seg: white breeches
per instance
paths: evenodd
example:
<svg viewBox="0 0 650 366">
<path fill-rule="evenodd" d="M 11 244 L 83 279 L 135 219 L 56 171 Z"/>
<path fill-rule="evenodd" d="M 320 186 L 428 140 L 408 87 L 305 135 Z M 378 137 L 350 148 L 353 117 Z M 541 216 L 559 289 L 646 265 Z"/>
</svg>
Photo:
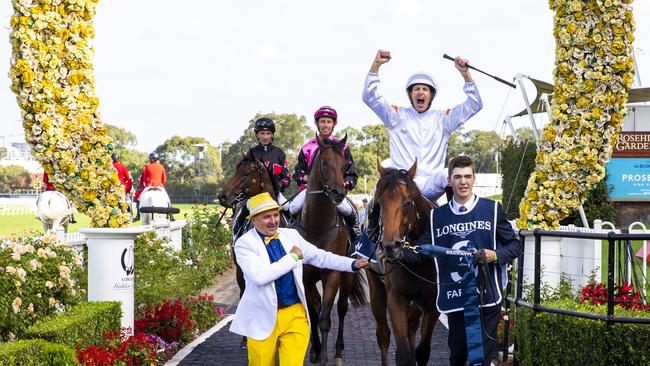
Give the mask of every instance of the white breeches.
<svg viewBox="0 0 650 366">
<path fill-rule="evenodd" d="M 437 201 L 437 199 L 445 192 L 445 188 L 448 184 L 447 173 L 447 169 L 441 168 L 443 169 L 438 169 L 426 175 L 424 174 L 418 174 L 414 179 L 414 181 L 420 190 L 423 195 L 433 202 Z"/>
<path fill-rule="evenodd" d="M 301 211 L 304 205 L 305 196 L 308 189 L 304 189 L 290 202 L 288 204 L 288 208 L 291 213 L 295 215 Z M 344 199 L 337 207 L 337 211 L 344 216 L 349 216 L 352 212 L 352 206 L 348 200 L 349 199 Z"/>
</svg>

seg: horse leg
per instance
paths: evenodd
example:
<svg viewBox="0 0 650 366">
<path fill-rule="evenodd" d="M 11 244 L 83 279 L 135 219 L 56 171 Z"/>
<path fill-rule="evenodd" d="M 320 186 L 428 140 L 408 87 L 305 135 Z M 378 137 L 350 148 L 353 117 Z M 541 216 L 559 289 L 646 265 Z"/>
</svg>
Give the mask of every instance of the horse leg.
<svg viewBox="0 0 650 366">
<path fill-rule="evenodd" d="M 341 273 L 341 282 L 339 290 L 339 295 L 337 303 L 337 312 L 339 321 L 338 324 L 338 331 L 335 346 L 335 365 L 339 366 L 344 364 L 343 360 L 344 340 L 344 320 L 349 307 L 348 300 L 354 284 L 354 273 Z"/>
<path fill-rule="evenodd" d="M 321 334 L 321 354 L 320 365 L 325 366 L 328 359 L 327 349 L 328 351 L 328 337 L 331 326 L 331 312 L 336 295 L 340 286 L 341 279 L 340 272 L 336 271 L 324 270 L 321 275 L 323 292 L 322 302 L 320 311 L 319 322 L 319 327 Z"/>
<path fill-rule="evenodd" d="M 415 365 L 415 359 L 408 337 L 408 310 L 410 307 L 410 301 L 405 296 L 398 294 L 392 291 L 388 291 L 388 299 L 387 303 L 396 346 L 396 365 L 401 366 L 410 366 Z"/>
<path fill-rule="evenodd" d="M 426 365 L 430 357 L 431 348 L 430 343 L 432 337 L 432 333 L 439 316 L 439 312 L 435 306 L 434 307 L 424 312 L 422 319 L 420 331 L 421 335 L 420 341 L 415 351 L 416 355 L 417 365 L 422 366 Z"/>
<path fill-rule="evenodd" d="M 408 311 L 408 332 L 409 348 L 409 352 L 411 353 L 415 352 L 416 334 L 420 324 L 420 319 L 422 315 L 421 309 L 413 302 L 411 302 L 410 307 Z"/>
<path fill-rule="evenodd" d="M 376 322 L 376 336 L 381 355 L 381 366 L 388 366 L 388 350 L 390 339 L 390 330 L 386 315 L 386 288 L 378 275 L 369 271 L 366 271 L 368 282 L 371 302 L 370 303 L 373 316 Z"/>
<path fill-rule="evenodd" d="M 321 354 L 321 346 L 318 326 L 315 320 L 319 318 L 319 310 L 321 306 L 321 298 L 316 287 L 316 283 L 320 275 L 319 274 L 318 270 L 310 266 L 304 266 L 303 281 L 308 311 L 311 320 L 310 333 L 311 333 L 310 340 L 311 345 L 310 352 L 310 362 L 315 364 L 315 363 L 320 362 Z"/>
</svg>

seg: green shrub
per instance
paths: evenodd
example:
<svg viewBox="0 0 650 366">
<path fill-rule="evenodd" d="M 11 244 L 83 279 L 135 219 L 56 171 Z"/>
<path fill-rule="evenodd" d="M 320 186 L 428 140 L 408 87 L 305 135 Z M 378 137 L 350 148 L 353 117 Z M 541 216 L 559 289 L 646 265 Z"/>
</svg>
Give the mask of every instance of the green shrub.
<svg viewBox="0 0 650 366">
<path fill-rule="evenodd" d="M 80 347 L 83 348 L 95 344 L 100 344 L 103 340 L 103 335 L 108 331 L 114 331 L 120 328 L 121 311 L 120 302 L 85 302 L 72 307 L 69 311 L 38 322 L 26 330 L 25 337 L 30 338 L 39 338 L 58 343 L 67 345 L 74 348 Z"/>
<path fill-rule="evenodd" d="M 64 244 L 57 243 L 55 236 L 35 237 L 14 237 L 4 240 L 0 245 L 0 303 L 0 341 L 10 340 L 21 337 L 24 332 L 31 324 L 52 314 L 64 311 L 83 299 L 83 291 L 79 289 L 78 282 L 83 273 L 83 267 L 81 263 L 76 257 L 72 248 Z"/>
<path fill-rule="evenodd" d="M 195 206 L 186 226 L 183 230 L 183 248 L 179 253 L 165 246 L 166 240 L 158 238 L 153 232 L 140 235 L 135 242 L 135 289 L 136 317 L 140 317 L 147 306 L 151 308 L 161 303 L 164 299 L 186 298 L 194 295 L 210 284 L 215 275 L 221 273 L 230 267 L 232 263 L 230 252 L 230 233 L 221 225 L 217 225 L 220 214 L 216 207 L 202 206 Z"/>
<path fill-rule="evenodd" d="M 24 340 L 0 344 L 0 365 L 7 366 L 40 366 L 44 365 L 53 366 L 60 366 L 79 365 L 76 356 L 75 351 L 71 348 L 65 345 L 51 343 L 44 340 L 37 339 L 35 340 Z"/>
<path fill-rule="evenodd" d="M 502 146 L 501 155 L 501 159 L 499 163 L 502 181 L 502 203 L 508 219 L 514 219 L 519 217 L 519 204 L 524 195 L 529 177 L 535 166 L 536 151 L 537 147 L 535 141 L 524 141 L 518 144 L 512 139 L 508 139 Z"/>
<path fill-rule="evenodd" d="M 543 312 L 534 313 L 531 309 L 519 308 L 517 312 L 515 331 L 518 348 L 516 356 L 526 366 L 539 365 L 646 365 L 650 363 L 650 350 L 647 346 L 647 341 L 650 337 L 650 327 L 646 324 L 613 324 L 609 326 L 603 321 L 586 319 L 563 315 Z M 572 300 L 546 301 L 545 306 L 601 315 L 606 315 L 606 305 L 593 305 L 586 303 L 578 303 Z M 619 317 L 640 318 L 650 318 L 650 313 L 642 311 L 632 311 L 617 308 L 614 314 Z"/>
</svg>

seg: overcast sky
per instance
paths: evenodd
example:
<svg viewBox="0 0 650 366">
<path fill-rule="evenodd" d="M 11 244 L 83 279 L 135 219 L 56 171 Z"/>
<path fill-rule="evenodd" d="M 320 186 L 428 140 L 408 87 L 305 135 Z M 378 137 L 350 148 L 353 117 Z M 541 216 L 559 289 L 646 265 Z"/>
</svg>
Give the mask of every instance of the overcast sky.
<svg viewBox="0 0 650 366">
<path fill-rule="evenodd" d="M 394 58 L 379 71 L 384 93 L 393 104 L 408 104 L 403 84 L 413 72 L 423 70 L 432 73 L 441 87 L 433 108 L 447 108 L 464 100 L 461 77 L 450 62 L 442 58 L 443 53 L 464 56 L 475 66 L 509 80 L 519 73 L 551 82 L 554 61 L 553 16 L 546 0 L 456 1 L 406 0 L 305 1 L 289 0 L 263 1 L 236 1 L 100 0 L 96 15 L 95 64 L 97 92 L 104 121 L 134 132 L 138 139 L 138 149 L 149 152 L 171 135 L 206 137 L 213 145 L 236 140 L 257 112 L 294 113 L 310 117 L 320 105 L 331 105 L 339 111 L 339 128 L 380 123 L 361 99 L 363 81 L 378 48 L 390 50 Z M 520 93 L 473 71 L 485 108 L 465 125 L 468 129 L 500 130 L 503 117 L 524 108 Z M 22 133 L 20 114 L 7 77 L 10 57 L 9 20 L 13 11 L 9 0 L 0 1 L 1 40 L 0 45 L 0 134 L 15 139 Z M 635 46 L 642 84 L 650 87 L 650 0 L 635 0 L 634 5 L 637 26 Z M 516 126 L 524 126 L 529 121 L 519 118 Z"/>
</svg>

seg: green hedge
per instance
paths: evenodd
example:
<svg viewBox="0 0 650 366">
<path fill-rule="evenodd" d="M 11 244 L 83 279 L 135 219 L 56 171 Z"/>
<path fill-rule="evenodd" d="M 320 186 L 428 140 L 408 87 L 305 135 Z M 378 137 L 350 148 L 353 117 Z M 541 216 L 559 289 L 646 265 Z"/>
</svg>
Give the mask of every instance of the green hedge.
<svg viewBox="0 0 650 366">
<path fill-rule="evenodd" d="M 26 340 L 4 343 L 0 343 L 0 365 L 5 366 L 40 366 L 44 365 L 53 366 L 58 366 L 79 365 L 75 352 L 71 347 L 64 345 L 52 343 L 39 339 L 33 340 Z"/>
<path fill-rule="evenodd" d="M 557 314 L 541 312 L 535 314 L 531 309 L 518 308 L 515 326 L 515 335 L 517 343 L 517 357 L 525 366 L 545 365 L 650 365 L 650 348 L 647 343 L 650 338 L 650 326 L 646 324 L 613 324 L 608 327 L 604 321 L 586 319 Z M 572 300 L 544 302 L 546 306 L 602 315 L 606 315 L 606 305 L 599 306 L 586 303 L 577 303 Z M 614 312 L 617 317 L 650 318 L 650 312 L 624 310 L 617 307 Z"/>
<path fill-rule="evenodd" d="M 94 344 L 101 344 L 103 341 L 103 334 L 108 331 L 118 330 L 120 328 L 121 310 L 119 302 L 84 302 L 73 307 L 68 311 L 38 322 L 28 328 L 25 334 L 26 338 L 39 338 L 76 348 L 84 348 Z"/>
</svg>

